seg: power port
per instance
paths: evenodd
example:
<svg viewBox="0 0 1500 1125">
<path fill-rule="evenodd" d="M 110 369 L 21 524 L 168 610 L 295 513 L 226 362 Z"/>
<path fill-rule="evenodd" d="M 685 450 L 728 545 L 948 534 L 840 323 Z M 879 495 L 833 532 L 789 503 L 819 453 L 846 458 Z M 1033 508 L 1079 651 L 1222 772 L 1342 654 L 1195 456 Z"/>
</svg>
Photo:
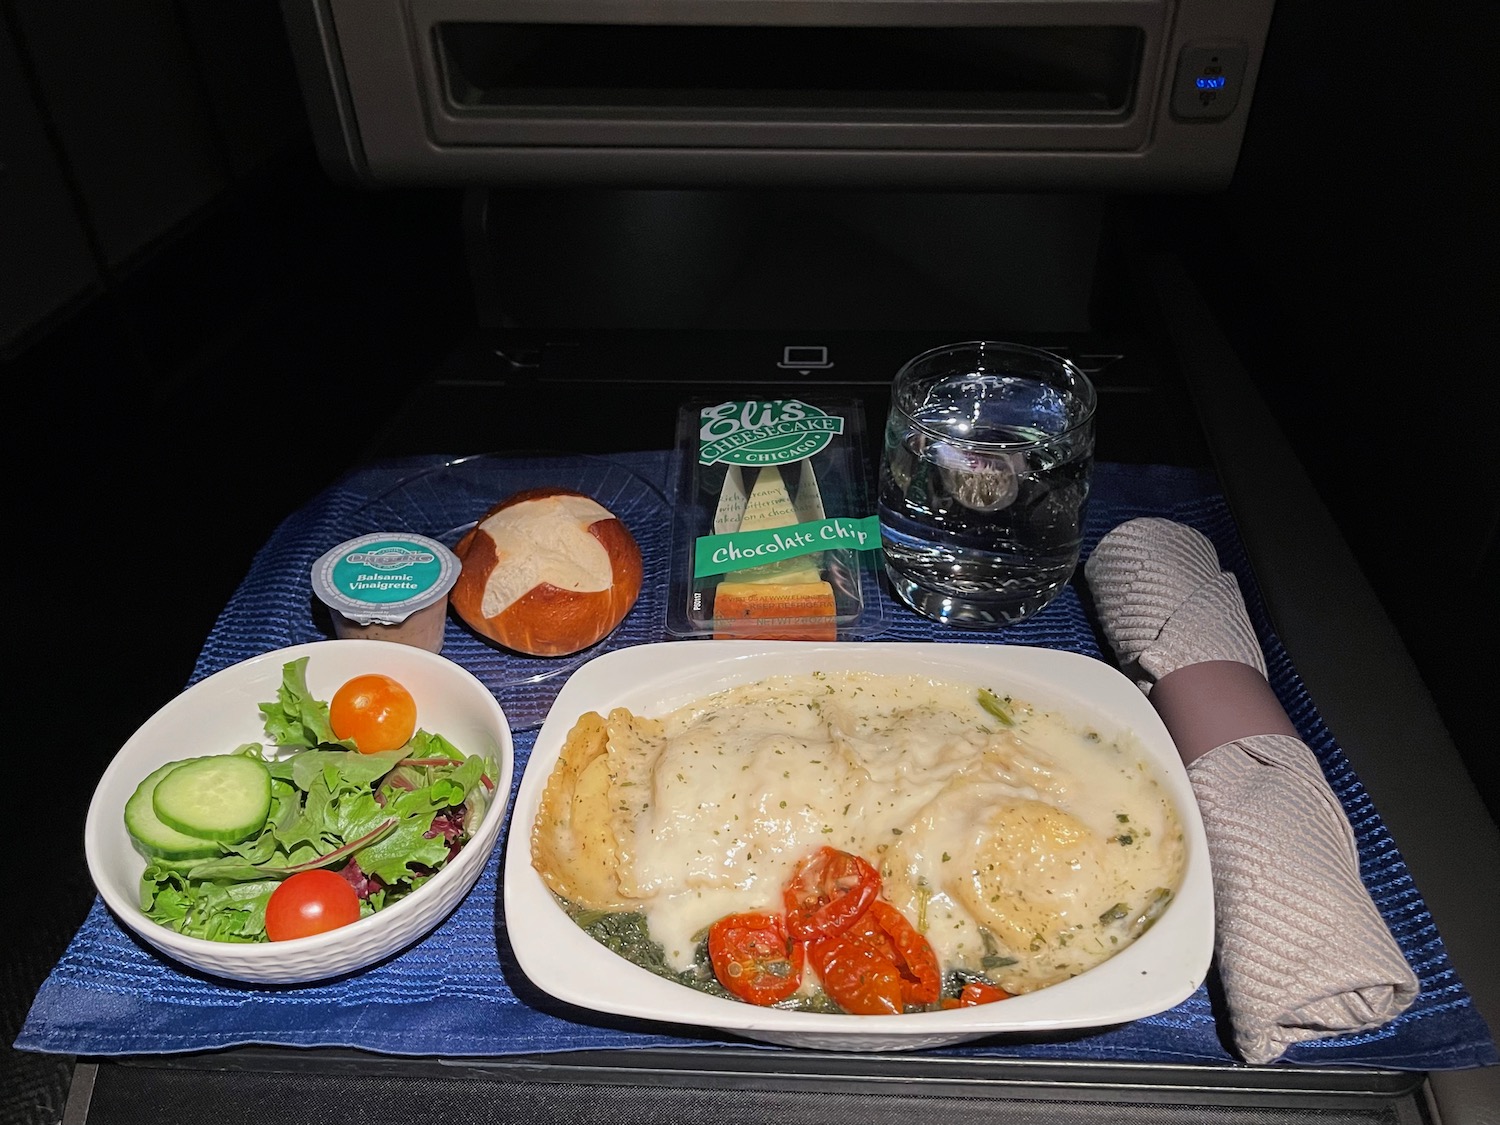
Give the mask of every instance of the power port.
<svg viewBox="0 0 1500 1125">
<path fill-rule="evenodd" d="M 1246 67 L 1247 48 L 1237 45 L 1188 45 L 1180 53 L 1171 100 L 1171 109 L 1174 116 L 1188 120 L 1222 120 L 1230 115 L 1237 105 Z"/>
</svg>

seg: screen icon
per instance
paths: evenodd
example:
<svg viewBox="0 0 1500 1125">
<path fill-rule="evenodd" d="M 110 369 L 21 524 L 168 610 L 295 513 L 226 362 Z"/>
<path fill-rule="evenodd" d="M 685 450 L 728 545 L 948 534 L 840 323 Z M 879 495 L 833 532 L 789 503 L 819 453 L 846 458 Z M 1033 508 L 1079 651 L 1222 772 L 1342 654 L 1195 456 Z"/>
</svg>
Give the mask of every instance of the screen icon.
<svg viewBox="0 0 1500 1125">
<path fill-rule="evenodd" d="M 828 358 L 828 348 L 824 346 L 802 346 L 790 345 L 783 348 L 783 359 L 778 363 L 778 367 L 785 369 L 795 369 L 801 371 L 830 368 L 834 365 Z"/>
</svg>

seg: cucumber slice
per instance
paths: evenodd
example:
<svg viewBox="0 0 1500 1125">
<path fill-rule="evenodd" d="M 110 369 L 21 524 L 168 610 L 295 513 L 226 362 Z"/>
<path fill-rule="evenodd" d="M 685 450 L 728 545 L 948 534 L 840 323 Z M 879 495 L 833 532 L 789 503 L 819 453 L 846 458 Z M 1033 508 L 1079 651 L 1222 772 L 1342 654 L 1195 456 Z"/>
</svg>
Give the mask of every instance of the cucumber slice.
<svg viewBox="0 0 1500 1125">
<path fill-rule="evenodd" d="M 269 770 L 262 761 L 238 753 L 188 759 L 169 771 L 156 785 L 152 803 L 156 816 L 168 826 L 193 836 L 230 843 L 242 841 L 262 829 L 269 813 L 271 801 L 271 782 Z"/>
<path fill-rule="evenodd" d="M 196 861 L 217 856 L 223 851 L 217 842 L 181 832 L 163 823 L 153 809 L 154 792 L 162 778 L 183 763 L 179 761 L 169 763 L 157 769 L 141 782 L 126 803 L 124 817 L 126 828 L 139 850 L 152 857 L 169 860 Z"/>
</svg>

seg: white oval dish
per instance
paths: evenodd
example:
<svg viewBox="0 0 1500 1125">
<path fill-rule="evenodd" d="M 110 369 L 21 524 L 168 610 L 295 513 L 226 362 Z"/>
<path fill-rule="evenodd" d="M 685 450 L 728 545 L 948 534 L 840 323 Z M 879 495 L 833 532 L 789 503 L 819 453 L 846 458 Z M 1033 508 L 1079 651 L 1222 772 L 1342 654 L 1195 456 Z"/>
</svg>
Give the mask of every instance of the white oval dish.
<svg viewBox="0 0 1500 1125">
<path fill-rule="evenodd" d="M 633 647 L 604 654 L 578 669 L 559 694 L 540 732 L 518 789 L 502 887 L 507 928 L 519 965 L 534 984 L 556 998 L 582 1008 L 656 1022 L 708 1027 L 764 1042 L 824 1050 L 891 1051 L 941 1046 L 995 1035 L 1037 1033 L 1123 1023 L 1169 1009 L 1194 993 L 1206 977 L 1214 941 L 1213 896 L 1206 836 L 1189 780 L 1167 730 L 1141 691 L 1118 671 L 1096 659 L 1051 649 L 976 643 L 867 643 L 822 645 L 803 642 L 681 641 Z M 921 675 L 950 682 L 982 683 L 1089 722 L 1107 736 L 1130 730 L 1158 772 L 1178 810 L 1187 848 L 1183 880 L 1171 905 L 1142 937 L 1111 959 L 1067 981 L 998 1003 L 951 1010 L 893 1016 L 835 1015 L 760 1007 L 698 992 L 633 965 L 588 936 L 565 914 L 531 863 L 530 832 L 551 770 L 578 715 L 620 706 L 654 717 L 722 689 L 776 675 L 845 670 Z"/>
<path fill-rule="evenodd" d="M 230 666 L 192 685 L 149 718 L 117 752 L 95 788 L 85 825 L 85 859 L 98 892 L 118 920 L 165 955 L 208 974 L 255 983 L 295 985 L 354 972 L 403 949 L 433 929 L 458 905 L 480 876 L 498 840 L 510 790 L 514 759 L 511 731 L 505 716 L 489 689 L 460 665 L 420 648 L 374 640 L 337 640 L 306 643 L 272 651 Z M 325 934 L 275 943 L 227 943 L 182 935 L 149 919 L 139 907 L 139 883 L 146 861 L 131 842 L 123 821 L 124 805 L 141 780 L 164 763 L 198 754 L 227 753 L 245 743 L 267 741 L 257 705 L 276 699 L 285 663 L 305 656 L 308 690 L 326 702 L 346 680 L 365 672 L 387 673 L 408 687 L 418 704 L 418 727 L 443 736 L 465 753 L 491 755 L 499 765 L 493 800 L 475 834 L 455 858 L 417 891 L 371 916 Z"/>
</svg>

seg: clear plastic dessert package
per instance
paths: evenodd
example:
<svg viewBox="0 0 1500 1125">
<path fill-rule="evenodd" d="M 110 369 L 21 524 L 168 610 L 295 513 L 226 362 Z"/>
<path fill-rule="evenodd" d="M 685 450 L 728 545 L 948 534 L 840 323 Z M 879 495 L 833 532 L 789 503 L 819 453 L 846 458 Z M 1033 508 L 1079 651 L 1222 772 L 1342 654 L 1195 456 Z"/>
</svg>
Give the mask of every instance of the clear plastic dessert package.
<svg viewBox="0 0 1500 1125">
<path fill-rule="evenodd" d="M 884 607 L 879 585 L 880 537 L 864 456 L 864 421 L 861 403 L 850 399 L 724 398 L 693 399 L 679 406 L 673 482 L 672 552 L 666 626 L 675 637 L 833 641 L 869 638 L 884 628 Z"/>
</svg>

